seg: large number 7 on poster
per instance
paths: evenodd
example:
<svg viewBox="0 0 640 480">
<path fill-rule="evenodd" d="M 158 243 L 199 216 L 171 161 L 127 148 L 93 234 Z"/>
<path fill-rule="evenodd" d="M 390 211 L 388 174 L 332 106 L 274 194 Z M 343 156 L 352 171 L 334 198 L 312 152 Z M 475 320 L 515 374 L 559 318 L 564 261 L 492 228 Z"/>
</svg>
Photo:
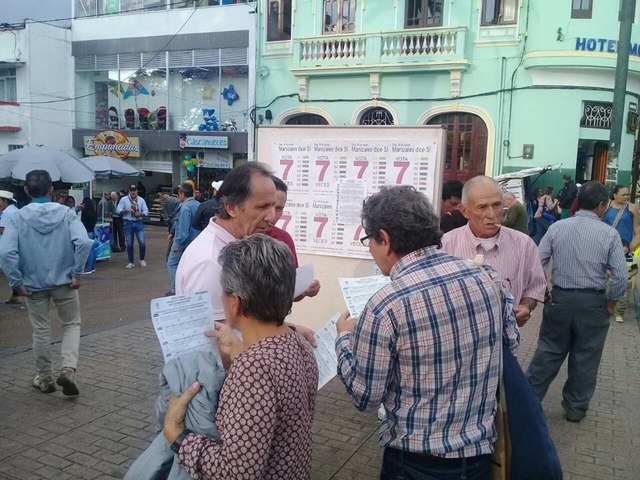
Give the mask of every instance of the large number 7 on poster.
<svg viewBox="0 0 640 480">
<path fill-rule="evenodd" d="M 286 231 L 288 225 L 292 219 L 292 216 L 290 215 L 284 214 L 281 216 L 281 220 L 283 220 L 283 223 L 281 228 Z"/>
<path fill-rule="evenodd" d="M 403 182 L 403 178 L 406 171 L 410 164 L 409 161 L 405 160 L 401 161 L 397 160 L 395 161 L 394 162 L 394 167 L 399 167 L 400 169 L 396 181 L 396 185 L 401 185 Z"/>
<path fill-rule="evenodd" d="M 325 174 L 330 164 L 330 162 L 327 158 L 327 160 L 322 160 L 318 159 L 317 161 L 316 159 L 316 165 L 322 167 L 320 171 L 318 181 L 324 181 Z"/>
<path fill-rule="evenodd" d="M 359 167 L 360 167 L 360 169 L 357 174 L 357 179 L 362 179 L 367 168 L 369 164 L 369 162 L 365 160 L 355 160 L 354 162 L 354 166 Z"/>
<path fill-rule="evenodd" d="M 288 180 L 288 174 L 294 163 L 292 159 L 280 159 L 280 165 L 284 165 L 285 167 L 282 180 L 284 180 L 284 181 Z"/>
<path fill-rule="evenodd" d="M 316 238 L 321 238 L 325 226 L 328 222 L 330 220 L 326 217 L 320 217 L 316 216 L 315 218 L 314 216 L 314 222 L 318 222 L 319 224 L 318 228 L 316 232 Z"/>
</svg>

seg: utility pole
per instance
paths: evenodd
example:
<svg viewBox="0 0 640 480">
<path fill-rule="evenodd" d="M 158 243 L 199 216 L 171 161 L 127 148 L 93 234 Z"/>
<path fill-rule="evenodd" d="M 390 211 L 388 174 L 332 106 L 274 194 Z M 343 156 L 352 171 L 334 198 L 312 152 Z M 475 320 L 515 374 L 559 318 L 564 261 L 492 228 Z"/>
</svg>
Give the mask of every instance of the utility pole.
<svg viewBox="0 0 640 480">
<path fill-rule="evenodd" d="M 624 123 L 630 45 L 632 28 L 635 15 L 635 6 L 636 0 L 621 0 L 619 14 L 620 27 L 617 48 L 617 61 L 611 120 L 610 138 L 608 154 L 607 177 L 606 185 L 611 189 L 618 182 L 619 158 L 620 146 Z"/>
</svg>

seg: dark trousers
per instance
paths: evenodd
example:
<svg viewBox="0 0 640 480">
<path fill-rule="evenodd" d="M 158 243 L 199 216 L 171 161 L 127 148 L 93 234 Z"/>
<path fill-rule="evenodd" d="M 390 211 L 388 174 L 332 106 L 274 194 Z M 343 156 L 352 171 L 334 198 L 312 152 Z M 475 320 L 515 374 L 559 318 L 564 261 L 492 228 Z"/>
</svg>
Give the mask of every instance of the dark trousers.
<svg viewBox="0 0 640 480">
<path fill-rule="evenodd" d="M 111 238 L 112 250 L 117 252 L 118 251 L 124 251 L 126 246 L 125 240 L 123 220 L 121 217 L 113 217 L 112 220 Z"/>
<path fill-rule="evenodd" d="M 563 388 L 563 398 L 562 405 L 568 418 L 579 420 L 585 416 L 591 399 L 595 390 L 597 374 L 610 322 L 604 292 L 596 293 L 565 291 L 554 288 L 552 292 L 552 301 L 545 304 L 536 352 L 527 370 L 527 377 L 541 402 L 568 354 L 568 377 Z"/>
<path fill-rule="evenodd" d="M 488 480 L 490 469 L 490 455 L 484 455 L 468 458 L 456 458 L 452 459 L 436 457 L 408 452 L 392 448 L 385 448 L 380 480 Z"/>
</svg>

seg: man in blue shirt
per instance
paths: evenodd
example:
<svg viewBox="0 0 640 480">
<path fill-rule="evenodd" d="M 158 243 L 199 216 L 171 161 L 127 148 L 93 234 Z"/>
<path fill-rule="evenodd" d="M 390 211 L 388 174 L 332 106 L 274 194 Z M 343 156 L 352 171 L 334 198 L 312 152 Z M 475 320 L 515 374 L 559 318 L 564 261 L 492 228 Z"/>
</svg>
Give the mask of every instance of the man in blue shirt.
<svg viewBox="0 0 640 480">
<path fill-rule="evenodd" d="M 146 267 L 145 255 L 146 249 L 143 219 L 149 215 L 149 211 L 144 198 L 138 195 L 138 187 L 133 183 L 129 188 L 129 194 L 121 198 L 116 209 L 116 214 L 121 215 L 124 221 L 124 229 L 126 240 L 126 244 L 128 259 L 128 263 L 125 268 L 130 269 L 135 267 L 134 260 L 134 246 L 133 244 L 134 234 L 138 241 L 139 246 L 140 266 Z"/>
<path fill-rule="evenodd" d="M 166 295 L 171 295 L 175 294 L 175 280 L 177 268 L 183 253 L 186 248 L 201 231 L 193 228 L 193 220 L 200 204 L 194 197 L 194 191 L 192 186 L 188 183 L 183 183 L 178 190 L 178 198 L 181 202 L 174 216 L 174 231 L 173 243 L 167 261 L 167 267 L 169 275 L 170 291 Z"/>
</svg>

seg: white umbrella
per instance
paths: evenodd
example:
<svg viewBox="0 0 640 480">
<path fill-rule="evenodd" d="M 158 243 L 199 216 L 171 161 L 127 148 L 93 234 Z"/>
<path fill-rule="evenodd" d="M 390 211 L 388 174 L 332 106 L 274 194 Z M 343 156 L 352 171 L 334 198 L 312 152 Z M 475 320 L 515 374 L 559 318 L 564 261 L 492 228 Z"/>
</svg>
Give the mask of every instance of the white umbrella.
<svg viewBox="0 0 640 480">
<path fill-rule="evenodd" d="M 88 167 L 98 176 L 107 176 L 111 175 L 122 176 L 141 176 L 145 174 L 131 165 L 117 158 L 106 155 L 100 155 L 98 156 L 90 156 L 82 158 L 81 161 Z"/>
<path fill-rule="evenodd" d="M 69 183 L 83 183 L 92 181 L 95 177 L 94 173 L 80 161 L 71 155 L 63 151 L 43 146 L 27 147 L 15 150 L 0 156 L 0 178 L 6 178 L 10 177 L 22 180 L 26 180 L 26 174 L 33 170 L 45 170 L 50 174 L 52 181 L 61 181 Z"/>
</svg>

